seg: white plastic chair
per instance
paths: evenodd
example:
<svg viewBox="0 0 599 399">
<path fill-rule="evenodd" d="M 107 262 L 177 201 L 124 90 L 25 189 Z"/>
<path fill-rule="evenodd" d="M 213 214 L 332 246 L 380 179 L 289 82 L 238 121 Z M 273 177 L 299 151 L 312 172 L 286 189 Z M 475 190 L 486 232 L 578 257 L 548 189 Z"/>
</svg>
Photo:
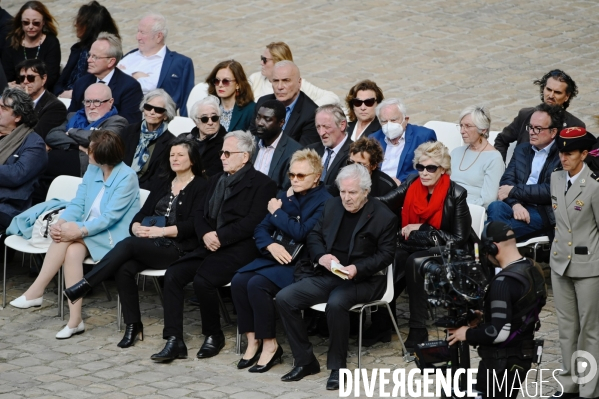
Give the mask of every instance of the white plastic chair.
<svg viewBox="0 0 599 399">
<path fill-rule="evenodd" d="M 486 211 L 484 207 L 478 205 L 472 204 L 468 204 L 468 205 L 472 220 L 472 227 L 480 239 L 484 228 L 484 224 L 486 217 Z"/>
<path fill-rule="evenodd" d="M 67 98 L 62 98 L 58 97 L 59 100 L 65 105 L 67 109 L 69 108 L 72 100 Z"/>
<path fill-rule="evenodd" d="M 203 82 L 196 85 L 192 90 L 189 95 L 188 100 L 186 106 L 188 113 L 191 117 L 191 109 L 193 105 L 198 101 L 208 96 L 208 84 Z"/>
<path fill-rule="evenodd" d="M 454 149 L 463 145 L 464 145 L 463 141 L 458 128 L 458 125 L 454 123 L 439 121 L 429 121 L 423 126 L 435 131 L 437 137 L 437 141 L 442 142 L 448 149 L 450 153 Z"/>
<path fill-rule="evenodd" d="M 517 142 L 512 142 L 509 146 L 506 155 L 506 168 L 509 163 L 512 157 L 516 146 L 517 146 Z"/>
<path fill-rule="evenodd" d="M 528 240 L 524 242 L 518 243 L 517 242 L 517 246 L 518 248 L 527 247 L 532 247 L 533 249 L 533 261 L 536 262 L 537 250 L 541 245 L 545 245 L 550 243 L 549 237 L 547 236 L 542 236 L 540 237 L 535 237 Z"/>
<path fill-rule="evenodd" d="M 406 363 L 410 362 L 414 360 L 413 356 L 409 356 L 395 320 L 395 317 L 392 313 L 389 303 L 393 300 L 394 292 L 394 287 L 393 264 L 390 264 L 387 269 L 386 275 L 387 285 L 386 291 L 381 299 L 366 303 L 358 304 L 355 305 L 349 310 L 360 313 L 358 345 L 358 369 L 361 369 L 362 327 L 362 314 L 364 309 L 375 306 L 386 306 L 392 321 L 395 330 L 402 347 L 403 358 Z M 325 312 L 327 303 L 321 303 L 312 306 L 311 308 L 317 311 Z"/>
<path fill-rule="evenodd" d="M 168 129 L 173 135 L 177 136 L 184 133 L 189 133 L 192 129 L 196 127 L 196 125 L 192 119 L 187 117 L 176 116 L 173 120 L 168 123 Z"/>
</svg>

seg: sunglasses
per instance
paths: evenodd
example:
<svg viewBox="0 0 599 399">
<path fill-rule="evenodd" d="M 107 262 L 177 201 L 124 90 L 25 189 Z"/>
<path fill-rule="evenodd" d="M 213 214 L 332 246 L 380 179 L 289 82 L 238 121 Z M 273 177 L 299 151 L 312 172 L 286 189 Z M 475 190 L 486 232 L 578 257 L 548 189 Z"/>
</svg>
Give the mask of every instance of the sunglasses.
<svg viewBox="0 0 599 399">
<path fill-rule="evenodd" d="M 346 164 L 348 165 L 352 165 L 357 163 L 358 164 L 366 168 L 370 167 L 368 166 L 370 165 L 366 165 L 362 163 L 354 161 L 350 159 L 347 159 Z"/>
<path fill-rule="evenodd" d="M 438 169 L 441 166 L 435 165 L 429 165 L 425 166 L 421 164 L 416 164 L 415 167 L 418 172 L 422 172 L 426 169 L 427 172 L 430 173 L 435 173 Z"/>
<path fill-rule="evenodd" d="M 39 27 L 42 25 L 42 21 L 23 21 L 25 20 L 21 21 L 23 27 L 28 27 L 26 26 L 32 25 L 35 27 Z"/>
<path fill-rule="evenodd" d="M 215 86 L 219 86 L 221 82 L 222 84 L 222 86 L 227 87 L 233 82 L 236 80 L 232 79 L 226 79 L 228 78 L 222 79 L 214 78 L 212 82 L 214 85 Z"/>
<path fill-rule="evenodd" d="M 211 116 L 204 116 L 199 118 L 200 121 L 205 124 L 206 122 L 207 124 L 210 119 L 213 122 L 218 122 L 220 117 L 217 115 L 213 115 Z"/>
<path fill-rule="evenodd" d="M 304 180 L 307 176 L 314 175 L 314 173 L 304 174 L 297 174 L 289 172 L 288 175 L 290 181 L 296 178 L 297 178 L 298 181 L 304 181 Z"/>
<path fill-rule="evenodd" d="M 36 77 L 40 75 L 19 75 L 18 78 L 18 82 L 16 83 L 23 83 L 26 79 L 29 83 L 33 83 L 34 82 Z"/>
<path fill-rule="evenodd" d="M 361 107 L 363 103 L 364 104 L 368 107 L 372 107 L 375 103 L 376 102 L 376 98 L 371 98 L 364 100 L 362 100 L 355 98 L 352 101 L 352 105 L 355 107 Z"/>
<path fill-rule="evenodd" d="M 159 114 L 163 114 L 166 112 L 166 108 L 154 106 L 150 104 L 146 103 L 143 106 L 144 110 L 148 111 L 149 112 L 153 110 L 157 113 Z"/>
<path fill-rule="evenodd" d="M 268 63 L 266 62 L 273 59 L 271 58 L 267 58 L 263 56 L 260 56 L 260 59 L 263 64 L 264 64 Z"/>
<path fill-rule="evenodd" d="M 231 152 L 233 151 L 225 151 L 221 150 L 220 152 L 219 150 L 219 157 L 222 157 L 224 154 L 224 156 L 227 160 L 230 156 L 232 154 L 245 153 L 241 151 Z"/>
</svg>

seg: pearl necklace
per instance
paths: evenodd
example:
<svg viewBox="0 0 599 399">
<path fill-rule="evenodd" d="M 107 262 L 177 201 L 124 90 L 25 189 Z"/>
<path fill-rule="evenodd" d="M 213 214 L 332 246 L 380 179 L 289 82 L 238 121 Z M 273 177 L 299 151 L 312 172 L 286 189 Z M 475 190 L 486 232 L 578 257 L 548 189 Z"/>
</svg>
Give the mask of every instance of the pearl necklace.
<svg viewBox="0 0 599 399">
<path fill-rule="evenodd" d="M 165 216 L 168 218 L 170 214 L 174 200 L 178 197 L 179 194 L 175 195 L 176 196 L 173 195 L 174 187 L 175 183 L 178 183 L 178 178 L 176 177 L 174 178 L 171 184 L 171 193 L 167 210 Z M 194 178 L 196 176 L 192 174 L 190 178 L 185 184 L 179 191 L 183 190 Z"/>
</svg>

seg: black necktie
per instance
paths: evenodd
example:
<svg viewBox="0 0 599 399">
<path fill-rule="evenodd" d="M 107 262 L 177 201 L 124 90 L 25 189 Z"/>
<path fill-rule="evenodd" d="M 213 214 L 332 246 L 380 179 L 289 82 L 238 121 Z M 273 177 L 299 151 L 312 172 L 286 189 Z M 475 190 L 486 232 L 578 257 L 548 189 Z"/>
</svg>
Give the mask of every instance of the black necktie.
<svg viewBox="0 0 599 399">
<path fill-rule="evenodd" d="M 567 192 L 572 185 L 571 179 L 570 181 L 569 179 L 567 183 L 566 194 Z"/>
<path fill-rule="evenodd" d="M 327 155 L 325 159 L 325 162 L 323 168 L 323 172 L 321 176 L 320 181 L 325 181 L 326 176 L 330 161 L 331 156 L 333 152 L 333 150 L 329 148 L 326 148 Z"/>
<path fill-rule="evenodd" d="M 96 83 L 100 83 L 104 84 L 106 83 L 102 80 L 100 80 Z"/>
</svg>

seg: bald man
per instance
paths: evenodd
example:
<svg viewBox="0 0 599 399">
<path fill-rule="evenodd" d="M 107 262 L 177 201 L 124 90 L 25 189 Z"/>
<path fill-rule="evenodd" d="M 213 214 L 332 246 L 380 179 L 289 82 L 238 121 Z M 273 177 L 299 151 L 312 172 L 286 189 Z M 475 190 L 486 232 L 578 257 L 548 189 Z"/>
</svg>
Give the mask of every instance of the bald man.
<svg viewBox="0 0 599 399">
<path fill-rule="evenodd" d="M 314 121 L 317 105 L 307 96 L 301 90 L 301 85 L 302 81 L 299 69 L 292 61 L 284 60 L 275 64 L 273 74 L 272 82 L 274 94 L 271 94 L 260 97 L 255 107 L 256 113 L 266 101 L 273 100 L 278 100 L 285 106 L 286 112 L 285 124 L 283 126 L 283 132 L 294 140 L 298 142 L 303 146 L 320 142 L 320 138 L 316 130 Z M 251 132 L 256 136 L 255 115 L 249 127 Z"/>
</svg>

